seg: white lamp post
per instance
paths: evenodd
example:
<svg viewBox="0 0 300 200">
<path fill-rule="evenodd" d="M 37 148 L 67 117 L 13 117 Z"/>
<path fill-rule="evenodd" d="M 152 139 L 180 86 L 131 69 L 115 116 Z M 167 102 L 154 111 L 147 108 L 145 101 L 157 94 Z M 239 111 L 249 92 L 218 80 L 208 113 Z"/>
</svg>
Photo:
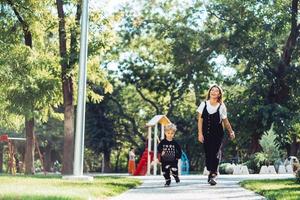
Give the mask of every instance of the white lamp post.
<svg viewBox="0 0 300 200">
<path fill-rule="evenodd" d="M 92 180 L 93 180 L 93 177 L 87 176 L 83 176 L 83 168 L 84 146 L 84 142 L 85 120 L 85 112 L 86 96 L 87 62 L 88 40 L 88 0 L 82 0 L 82 10 L 81 25 L 80 46 L 79 69 L 78 92 L 78 102 L 77 106 L 76 125 L 75 142 L 74 153 L 73 176 L 68 176 L 62 178 L 66 179 Z"/>
</svg>

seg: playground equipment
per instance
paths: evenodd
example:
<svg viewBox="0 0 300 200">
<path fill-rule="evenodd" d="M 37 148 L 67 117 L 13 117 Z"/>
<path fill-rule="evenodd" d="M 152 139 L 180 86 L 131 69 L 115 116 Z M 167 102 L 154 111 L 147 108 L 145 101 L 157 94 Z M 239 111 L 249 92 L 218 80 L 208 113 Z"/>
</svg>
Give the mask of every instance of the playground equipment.
<svg viewBox="0 0 300 200">
<path fill-rule="evenodd" d="M 141 158 L 133 175 L 137 176 L 138 175 L 146 175 L 147 171 L 148 154 L 148 148 L 146 148 L 143 153 Z M 150 162 L 154 161 L 153 160 L 153 155 L 154 157 L 153 151 L 150 151 Z"/>
<path fill-rule="evenodd" d="M 16 167 L 15 152 L 15 148 L 13 142 L 13 140 L 19 140 L 24 141 L 27 139 L 23 138 L 8 137 L 8 135 L 6 134 L 0 136 L 0 142 L 7 142 L 8 146 L 8 173 L 12 173 L 10 174 L 15 175 L 16 173 Z"/>
<path fill-rule="evenodd" d="M 179 165 L 180 169 L 180 171 L 179 169 L 181 175 L 185 175 L 189 174 L 189 161 L 186 154 L 183 152 L 182 151 L 182 155 L 180 160 L 181 160 Z"/>
<path fill-rule="evenodd" d="M 16 173 L 16 166 L 15 153 L 15 149 L 13 141 L 15 140 L 18 141 L 26 141 L 26 138 L 22 138 L 10 137 L 6 134 L 2 134 L 4 135 L 0 135 L 0 142 L 7 142 L 8 146 L 8 173 L 10 173 L 13 175 L 17 174 Z M 40 158 L 43 168 L 44 173 L 46 176 L 46 173 L 43 160 L 43 156 L 40 151 L 38 143 L 36 137 L 35 140 L 35 149 L 37 152 Z"/>
</svg>

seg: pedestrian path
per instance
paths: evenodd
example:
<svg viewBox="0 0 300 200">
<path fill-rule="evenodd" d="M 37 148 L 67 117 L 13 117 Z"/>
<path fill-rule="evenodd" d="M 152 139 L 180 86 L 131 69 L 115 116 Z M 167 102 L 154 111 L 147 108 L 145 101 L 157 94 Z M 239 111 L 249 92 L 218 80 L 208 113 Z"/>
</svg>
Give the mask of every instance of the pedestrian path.
<svg viewBox="0 0 300 200">
<path fill-rule="evenodd" d="M 238 183 L 243 180 L 260 179 L 272 179 L 293 178 L 294 176 L 290 174 L 261 175 L 257 174 L 253 175 L 219 175 L 218 180 L 218 184 L 215 186 L 210 186 L 207 182 L 207 177 L 202 175 L 189 175 L 181 176 L 181 182 L 178 184 L 175 183 L 174 179 L 172 179 L 171 187 L 164 187 L 164 181 L 162 176 L 145 176 L 135 177 L 142 179 L 143 183 L 142 185 L 136 188 L 130 190 L 118 196 L 112 198 L 109 200 L 160 200 L 164 199 L 171 200 L 196 200 L 200 199 L 211 200 L 233 199 L 240 200 L 254 200 L 265 199 L 264 197 L 257 194 L 251 191 L 245 189 L 241 187 Z"/>
</svg>

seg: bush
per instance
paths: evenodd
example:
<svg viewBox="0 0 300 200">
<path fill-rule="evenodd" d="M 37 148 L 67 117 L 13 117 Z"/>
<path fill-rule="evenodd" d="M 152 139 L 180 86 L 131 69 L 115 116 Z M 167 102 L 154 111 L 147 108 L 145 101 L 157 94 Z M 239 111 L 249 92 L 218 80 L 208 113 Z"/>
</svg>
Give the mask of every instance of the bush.
<svg viewBox="0 0 300 200">
<path fill-rule="evenodd" d="M 233 174 L 234 166 L 235 166 L 234 164 L 226 163 L 222 163 L 221 165 L 220 163 L 219 169 L 219 173 L 222 174 Z"/>
<path fill-rule="evenodd" d="M 225 168 L 227 164 L 230 164 L 228 163 L 223 163 L 219 165 L 219 173 L 221 174 L 225 174 Z"/>
<path fill-rule="evenodd" d="M 42 172 L 43 168 L 42 163 L 40 159 L 36 160 L 35 159 L 34 164 L 35 172 Z"/>
<path fill-rule="evenodd" d="M 259 163 L 257 163 L 257 161 L 255 159 L 255 154 L 252 154 L 245 163 L 242 164 L 245 165 L 248 167 L 249 173 L 259 173 L 260 167 L 261 167 Z"/>
<path fill-rule="evenodd" d="M 62 164 L 58 161 L 56 160 L 53 165 L 53 172 L 61 172 L 62 166 Z"/>
<path fill-rule="evenodd" d="M 276 141 L 276 135 L 273 128 L 273 124 L 270 129 L 266 132 L 265 133 L 259 141 L 259 143 L 261 146 L 263 151 L 255 154 L 255 162 L 256 162 L 258 167 L 264 164 L 267 165 L 273 165 L 275 161 L 279 158 L 280 158 L 281 150 L 280 152 L 279 146 Z"/>
</svg>

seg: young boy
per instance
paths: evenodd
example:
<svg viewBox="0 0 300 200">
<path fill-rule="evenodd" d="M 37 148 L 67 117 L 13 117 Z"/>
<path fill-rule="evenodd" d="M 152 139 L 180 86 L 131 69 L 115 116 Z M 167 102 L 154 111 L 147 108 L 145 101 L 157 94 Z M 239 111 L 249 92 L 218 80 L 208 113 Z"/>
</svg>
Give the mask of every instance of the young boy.
<svg viewBox="0 0 300 200">
<path fill-rule="evenodd" d="M 180 146 L 179 145 L 173 138 L 176 131 L 177 130 L 176 125 L 172 124 L 169 124 L 165 126 L 165 139 L 164 139 L 159 143 L 158 148 L 158 153 L 160 153 L 161 157 L 162 169 L 163 175 L 166 181 L 165 186 L 169 186 L 171 182 L 170 172 L 172 172 L 172 174 L 175 179 L 176 183 L 177 183 L 181 182 L 178 176 L 178 161 L 181 157 L 182 151 Z"/>
</svg>

